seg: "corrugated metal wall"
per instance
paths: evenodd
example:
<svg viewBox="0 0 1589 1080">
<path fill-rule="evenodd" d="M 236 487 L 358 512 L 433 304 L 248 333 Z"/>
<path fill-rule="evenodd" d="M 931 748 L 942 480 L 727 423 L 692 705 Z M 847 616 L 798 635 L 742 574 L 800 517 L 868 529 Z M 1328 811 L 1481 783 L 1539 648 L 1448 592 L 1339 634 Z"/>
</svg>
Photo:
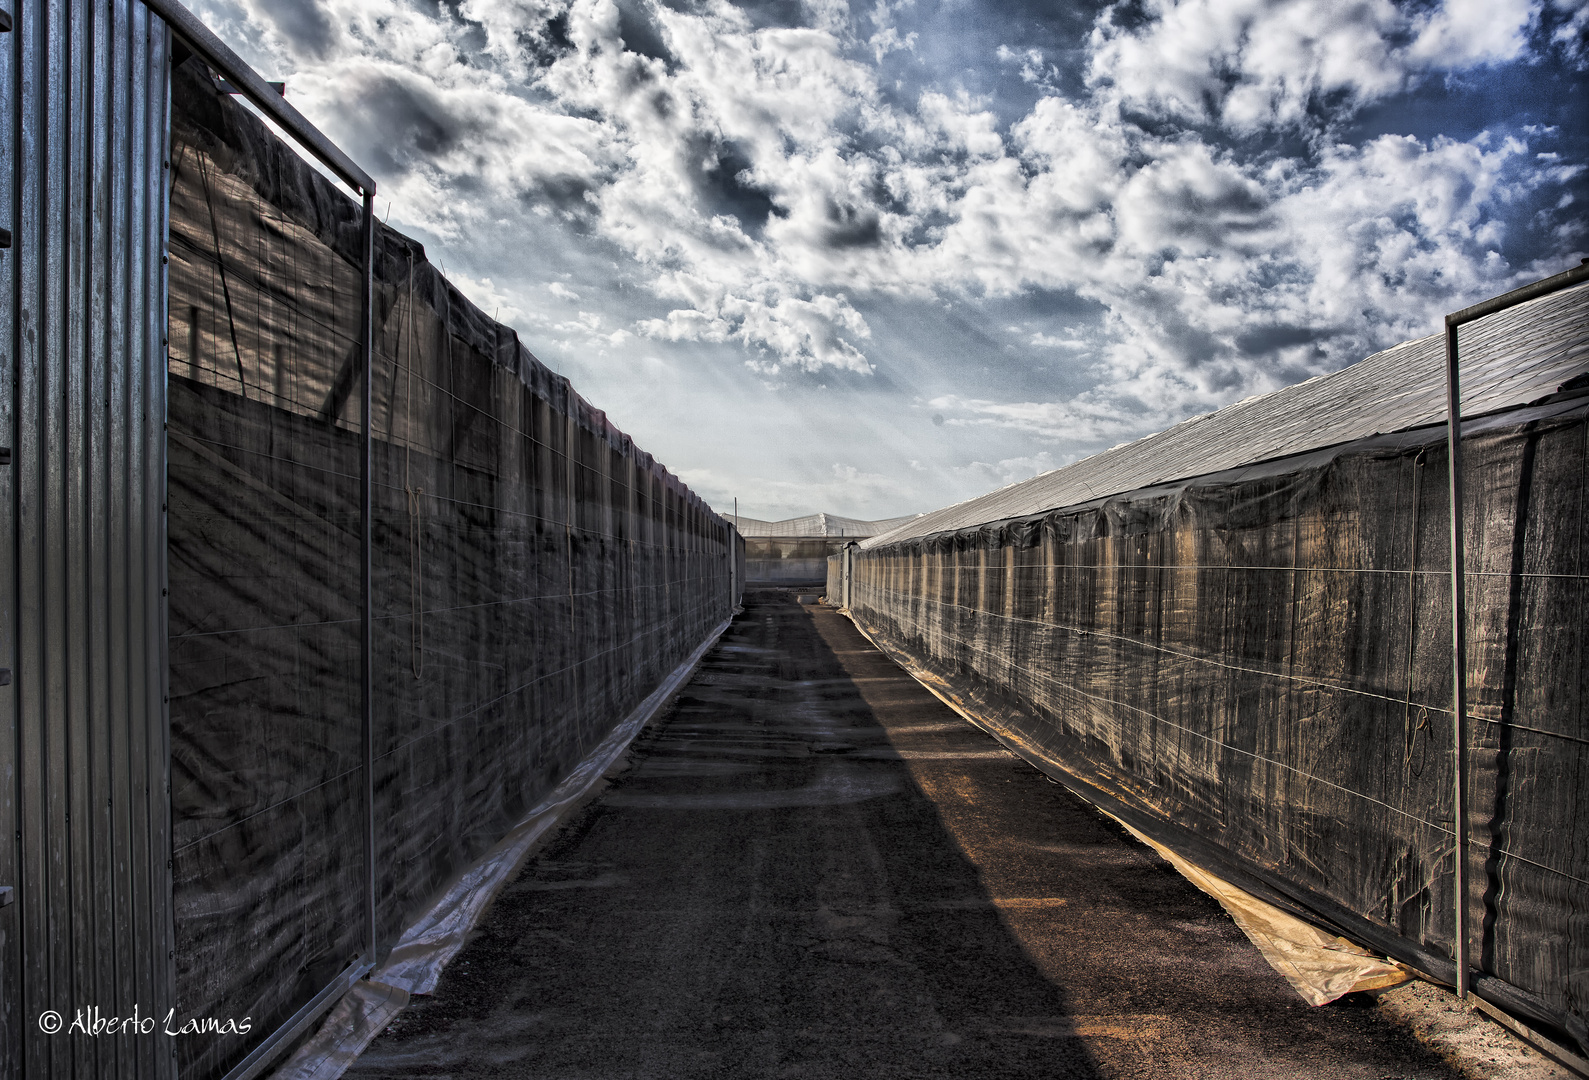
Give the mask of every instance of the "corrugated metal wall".
<svg viewBox="0 0 1589 1080">
<path fill-rule="evenodd" d="M 164 280 L 167 32 L 137 0 L 26 0 L 12 8 L 14 30 L 0 36 L 0 98 L 7 112 L 0 136 L 0 208 L 13 243 L 0 254 L 0 333 L 11 393 L 0 397 L 0 426 L 14 459 L 0 474 L 11 527 L 0 530 L 0 649 L 13 680 L 0 693 L 12 731 L 0 741 L 0 829 L 15 842 L 0 846 L 0 885 L 15 886 L 16 903 L 0 909 L 4 1067 L 8 1076 L 173 1076 L 172 1040 L 158 1034 L 84 1039 L 41 1031 L 40 1014 L 54 1009 L 69 1029 L 79 1010 L 100 1009 L 100 1016 L 164 1015 L 172 1000 L 166 725 L 164 714 Z"/>
</svg>

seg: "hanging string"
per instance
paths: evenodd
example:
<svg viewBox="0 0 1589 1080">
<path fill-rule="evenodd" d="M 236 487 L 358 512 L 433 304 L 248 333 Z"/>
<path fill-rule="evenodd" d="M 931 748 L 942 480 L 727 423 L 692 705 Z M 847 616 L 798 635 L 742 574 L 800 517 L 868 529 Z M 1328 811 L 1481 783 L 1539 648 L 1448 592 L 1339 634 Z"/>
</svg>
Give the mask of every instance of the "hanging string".
<svg viewBox="0 0 1589 1080">
<path fill-rule="evenodd" d="M 414 272 L 413 253 L 410 248 L 406 306 L 406 333 L 404 337 L 405 401 L 404 490 L 407 497 L 411 607 L 411 667 L 416 680 L 423 677 L 423 523 L 421 498 L 425 489 L 414 487 L 411 478 L 410 459 L 413 440 L 412 383 L 413 367 L 413 280 Z"/>
<path fill-rule="evenodd" d="M 246 399 L 248 395 L 243 363 L 241 358 L 232 301 L 226 275 L 217 218 L 214 209 L 207 169 L 202 155 L 195 154 L 196 161 L 209 215 L 215 248 L 216 264 L 226 309 L 241 395 Z"/>
<path fill-rule="evenodd" d="M 1408 576 L 1408 606 L 1407 625 L 1408 643 L 1406 659 L 1406 685 L 1404 723 L 1404 769 L 1409 768 L 1419 731 L 1430 731 L 1428 709 L 1421 705 L 1417 707 L 1418 721 L 1416 725 L 1412 724 L 1416 633 L 1418 566 L 1418 536 L 1421 489 L 1420 483 L 1426 450 L 1420 450 L 1413 461 L 1411 549 Z M 1416 775 L 1422 775 L 1422 764 Z M 1427 738 L 1424 745 L 1427 753 Z"/>
</svg>

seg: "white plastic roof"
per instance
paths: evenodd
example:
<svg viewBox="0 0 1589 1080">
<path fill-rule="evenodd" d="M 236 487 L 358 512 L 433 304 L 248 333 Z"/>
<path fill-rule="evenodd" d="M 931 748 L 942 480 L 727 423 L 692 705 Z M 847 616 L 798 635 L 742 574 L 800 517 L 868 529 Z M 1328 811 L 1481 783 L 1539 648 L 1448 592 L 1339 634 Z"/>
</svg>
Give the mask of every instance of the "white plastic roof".
<svg viewBox="0 0 1589 1080">
<path fill-rule="evenodd" d="M 862 543 L 866 547 L 1061 508 L 1163 482 L 1182 479 L 1386 433 L 1446 421 L 1444 332 L 1393 346 L 1337 372 L 1237 403 L 1000 490 L 911 519 Z M 1476 415 L 1527 403 L 1555 392 L 1566 382 L 1589 371 L 1589 283 L 1517 306 L 1459 328 L 1463 416 Z"/>
<path fill-rule="evenodd" d="M 746 517 L 735 518 L 731 513 L 722 516 L 735 523 L 741 535 L 747 537 L 870 537 L 908 523 L 921 515 L 911 515 L 895 518 L 869 521 L 821 513 L 777 521 L 767 521 Z"/>
</svg>

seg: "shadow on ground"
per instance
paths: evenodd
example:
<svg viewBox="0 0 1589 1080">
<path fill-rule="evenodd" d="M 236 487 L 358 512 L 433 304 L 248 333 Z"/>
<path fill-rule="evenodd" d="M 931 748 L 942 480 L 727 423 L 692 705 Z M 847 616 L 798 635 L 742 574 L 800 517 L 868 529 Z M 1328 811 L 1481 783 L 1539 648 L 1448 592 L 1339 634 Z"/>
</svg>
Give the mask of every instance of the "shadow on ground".
<svg viewBox="0 0 1589 1080">
<path fill-rule="evenodd" d="M 430 997 L 418 998 L 350 1071 L 360 1077 L 1047 1077 L 1183 1076 L 1446 1077 L 1456 1074 L 1371 1008 L 1308 1009 L 1267 966 L 1215 904 L 1116 826 L 972 729 L 874 649 L 835 611 L 800 606 L 781 590 L 757 592 L 668 712 L 636 744 L 632 767 L 524 866 Z"/>
</svg>

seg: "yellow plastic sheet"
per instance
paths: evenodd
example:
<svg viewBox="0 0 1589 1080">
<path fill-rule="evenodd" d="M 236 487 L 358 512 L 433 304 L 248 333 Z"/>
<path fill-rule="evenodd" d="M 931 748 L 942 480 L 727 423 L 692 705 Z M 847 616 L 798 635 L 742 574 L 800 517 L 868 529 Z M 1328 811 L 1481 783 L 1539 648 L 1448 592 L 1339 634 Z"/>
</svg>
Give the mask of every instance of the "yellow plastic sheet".
<svg viewBox="0 0 1589 1080">
<path fill-rule="evenodd" d="M 1113 818 L 1140 841 L 1154 849 L 1194 885 L 1217 900 L 1267 960 L 1310 1005 L 1323 1005 L 1349 993 L 1387 988 L 1407 981 L 1414 976 L 1397 963 L 1373 954 L 1342 937 L 1331 935 L 1315 926 L 1253 896 L 1192 863 L 1120 820 Z"/>
</svg>

